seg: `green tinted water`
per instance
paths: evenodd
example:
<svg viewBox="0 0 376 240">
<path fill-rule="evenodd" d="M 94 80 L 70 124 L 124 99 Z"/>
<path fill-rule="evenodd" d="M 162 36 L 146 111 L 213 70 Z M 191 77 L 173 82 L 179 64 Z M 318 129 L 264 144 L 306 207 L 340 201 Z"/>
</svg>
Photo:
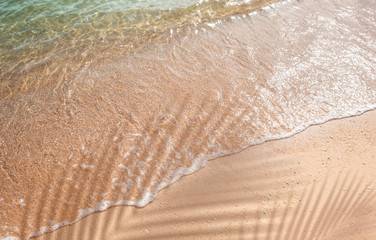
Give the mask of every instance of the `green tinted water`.
<svg viewBox="0 0 376 240">
<path fill-rule="evenodd" d="M 66 64 L 75 58 L 76 62 L 84 62 L 100 57 L 109 56 L 149 42 L 162 33 L 169 33 L 181 27 L 189 25 L 193 29 L 201 27 L 205 23 L 226 17 L 245 13 L 264 5 L 271 1 L 260 0 L 248 1 L 234 1 L 230 0 L 218 1 L 171 0 L 167 1 L 127 1 L 105 0 L 88 1 L 84 0 L 78 1 L 69 0 L 61 1 L 23 0 L 25 1 L 7 1 L 0 3 L 0 75 L 4 89 L 4 84 L 9 87 L 8 83 L 4 83 L 15 76 L 38 66 L 45 65 L 58 57 L 64 57 L 58 61 Z"/>
</svg>

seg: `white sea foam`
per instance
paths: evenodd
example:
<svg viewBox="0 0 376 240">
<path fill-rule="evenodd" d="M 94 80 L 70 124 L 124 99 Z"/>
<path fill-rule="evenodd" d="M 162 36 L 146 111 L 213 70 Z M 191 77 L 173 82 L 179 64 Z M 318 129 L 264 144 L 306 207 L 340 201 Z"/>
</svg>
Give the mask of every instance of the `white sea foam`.
<svg viewBox="0 0 376 240">
<path fill-rule="evenodd" d="M 94 168 L 94 165 L 82 164 L 73 164 L 73 167 L 81 166 L 79 167 L 86 169 L 90 168 Z"/>
<path fill-rule="evenodd" d="M 144 192 L 142 199 L 135 201 L 103 201 L 97 204 L 95 208 L 91 208 L 79 210 L 78 216 L 74 221 L 70 222 L 65 221 L 49 227 L 42 227 L 39 231 L 35 231 L 30 234 L 27 239 L 53 231 L 64 226 L 70 225 L 95 212 L 103 211 L 111 207 L 124 205 L 128 205 L 140 207 L 144 207 L 145 206 L 154 200 L 160 190 L 176 182 L 182 177 L 193 173 L 205 166 L 208 160 L 217 158 L 225 155 L 234 154 L 245 149 L 243 148 L 236 151 L 219 151 L 201 158 L 194 159 L 191 167 L 187 168 L 181 168 L 174 172 L 173 178 L 169 181 L 160 183 L 150 192 Z M 347 117 L 359 115 L 367 111 L 376 109 L 376 104 L 368 104 L 340 115 L 333 115 L 320 119 L 309 121 L 296 127 L 293 131 L 283 133 L 276 135 L 266 135 L 259 139 L 250 139 L 249 143 L 246 147 L 263 143 L 267 141 L 281 139 L 289 137 L 302 131 L 309 127 L 309 126 L 321 124 L 334 119 L 339 119 Z M 17 240 L 20 238 L 10 237 L 6 237 L 1 240 Z"/>
<path fill-rule="evenodd" d="M 209 154 L 192 157 L 192 163 L 190 167 L 183 167 L 169 172 L 169 165 L 172 165 L 180 159 L 187 156 L 192 156 L 190 152 L 177 153 L 174 158 L 170 158 L 158 167 L 171 175 L 169 180 L 160 182 L 150 191 L 145 191 L 146 187 L 142 185 L 143 179 L 139 177 L 127 184 L 118 176 L 112 178 L 112 187 L 117 186 L 121 186 L 121 190 L 125 196 L 135 183 L 142 191 L 142 198 L 136 201 L 101 201 L 93 208 L 84 209 L 80 210 L 77 217 L 74 221 L 70 222 L 65 221 L 49 227 L 45 226 L 29 235 L 29 237 L 36 236 L 56 229 L 62 226 L 69 225 L 94 212 L 98 211 L 102 211 L 112 206 L 125 205 L 134 205 L 140 207 L 145 206 L 152 201 L 160 190 L 167 186 L 172 184 L 178 180 L 183 176 L 194 172 L 205 166 L 208 160 L 228 154 L 232 154 L 240 151 L 249 146 L 262 143 L 269 140 L 285 138 L 302 131 L 311 125 L 320 124 L 333 119 L 359 115 L 368 110 L 376 109 L 376 104 L 349 105 L 340 99 L 335 107 L 331 108 L 326 115 L 321 115 L 317 118 L 299 119 L 300 124 L 288 130 L 277 134 L 265 134 L 264 136 L 257 138 L 250 136 L 244 141 L 244 145 L 236 149 L 228 150 L 221 150 L 218 147 L 216 152 Z M 320 48 L 321 44 L 310 44 L 310 56 L 305 56 L 307 62 L 311 63 L 311 65 L 303 61 L 299 61 L 292 67 L 283 66 L 280 61 L 272 65 L 277 69 L 284 69 L 271 77 L 266 79 L 265 82 L 276 90 L 280 90 L 286 88 L 286 81 L 290 80 L 299 75 L 299 71 L 303 73 L 307 72 L 313 65 L 320 65 L 324 51 Z M 261 85 L 257 85 L 257 80 L 251 76 L 246 79 L 264 99 L 264 106 L 267 110 L 276 111 L 276 107 L 271 102 L 275 96 L 272 92 Z M 243 114 L 246 109 L 239 109 L 234 115 L 241 118 L 242 121 L 260 129 L 265 128 L 265 124 L 256 121 L 257 119 L 252 122 L 256 115 L 263 111 L 263 107 L 254 105 L 255 115 L 247 114 Z M 353 62 L 358 65 L 362 65 L 368 72 L 372 72 L 373 67 L 361 62 L 365 59 L 359 58 L 350 52 L 346 57 L 336 61 L 337 63 L 350 64 Z M 339 68 L 337 73 L 334 67 L 332 71 L 339 76 L 348 76 L 350 82 L 354 87 L 359 80 L 351 69 L 347 69 Z M 164 131 L 162 141 L 168 143 L 162 153 L 168 156 L 176 151 L 174 148 L 174 140 L 171 135 L 167 135 Z M 269 114 L 265 118 L 273 127 L 277 128 L 281 126 L 281 122 L 286 121 L 286 125 L 290 127 L 288 121 L 295 122 L 291 116 L 284 119 L 279 115 L 275 117 L 279 120 L 274 122 Z M 144 167 L 153 162 L 153 158 L 149 156 L 135 165 L 140 173 L 147 173 Z M 137 149 L 128 149 L 125 153 L 123 148 L 120 155 L 125 159 L 132 155 L 140 157 L 143 156 L 141 152 L 136 152 Z M 142 133 L 131 133 L 124 136 L 134 136 L 138 138 L 129 137 L 129 139 L 139 139 L 149 141 L 151 137 L 141 131 Z M 314 103 L 326 101 L 325 96 L 318 91 L 313 96 Z M 213 90 L 216 93 L 211 97 L 222 103 L 224 96 L 221 91 Z M 124 164 L 116 164 L 121 169 L 121 173 L 125 173 L 125 168 L 128 175 L 132 177 L 130 167 Z M 329 26 L 336 27 L 336 23 L 322 17 L 317 20 Z M 77 167 L 85 168 L 89 170 L 93 169 L 97 166 L 77 163 L 72 166 Z M 245 97 L 243 98 L 250 103 L 253 101 L 252 97 L 248 96 L 246 91 L 238 92 Z M 361 94 L 357 94 L 349 90 L 349 95 L 358 99 L 363 100 Z M 216 136 L 208 136 L 209 143 L 215 147 Z M 255 49 L 247 48 L 249 58 L 254 58 L 253 51 Z M 232 49 L 226 52 L 226 56 L 235 55 L 237 53 Z M 275 6 L 265 8 L 262 10 L 272 11 L 274 7 L 284 3 L 276 3 Z M 89 150 L 82 144 L 81 149 L 85 156 Z M 210 27 L 214 27 L 222 21 L 206 24 Z M 288 99 L 280 104 L 288 104 L 291 96 L 285 96 Z M 334 84 L 330 87 L 340 90 L 341 86 Z M 74 153 L 72 151 L 67 159 L 72 160 Z M 257 12 L 252 12 L 250 19 L 257 15 Z M 184 115 L 187 126 L 190 123 L 188 118 Z M 116 136 L 109 140 L 117 141 L 119 140 Z M 235 17 L 231 19 L 238 21 L 241 17 Z M 359 50 L 352 47 L 350 50 L 355 52 Z M 345 112 L 341 109 L 352 109 Z M 119 142 L 117 146 L 120 150 L 121 146 Z M 3 239 L 12 239 L 11 236 Z M 358 86 L 358 90 L 364 86 Z M 200 116 L 201 121 L 204 116 Z M 75 186 L 79 189 L 79 184 Z M 121 126 L 118 122 L 117 127 Z M 306 105 L 310 104 L 309 100 Z M 372 58 L 371 54 L 368 58 Z"/>
</svg>

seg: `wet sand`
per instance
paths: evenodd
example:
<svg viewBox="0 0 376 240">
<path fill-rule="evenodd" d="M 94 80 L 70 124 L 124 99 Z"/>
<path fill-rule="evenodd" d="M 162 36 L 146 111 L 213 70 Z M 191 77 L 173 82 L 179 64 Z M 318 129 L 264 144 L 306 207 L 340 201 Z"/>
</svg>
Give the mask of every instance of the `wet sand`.
<svg viewBox="0 0 376 240">
<path fill-rule="evenodd" d="M 213 22 L 197 29 L 181 28 L 166 32 L 166 39 L 151 42 L 140 49 L 91 62 L 86 57 L 84 66 L 70 69 L 70 64 L 64 67 L 57 61 L 56 69 L 47 68 L 20 73 L 29 80 L 14 85 L 15 90 L 4 86 L 6 94 L 0 93 L 0 212 L 0 238 L 13 236 L 25 239 L 73 223 L 95 211 L 102 211 L 112 206 L 125 205 L 146 206 L 165 187 L 203 167 L 209 159 L 240 151 L 251 145 L 290 136 L 310 126 L 330 119 L 356 115 L 376 107 L 376 5 L 370 0 L 358 1 L 344 0 L 308 1 L 288 1 L 248 14 Z M 178 230 L 173 234 L 181 237 L 201 235 L 207 240 L 208 235 L 222 232 L 223 236 L 232 239 L 235 233 L 245 237 L 275 231 L 288 202 L 290 191 L 293 193 L 284 223 L 289 224 L 294 219 L 293 225 L 282 225 L 281 231 L 291 233 L 285 239 L 295 236 L 298 223 L 309 218 L 315 221 L 310 209 L 298 204 L 299 197 L 310 199 L 318 192 L 332 191 L 330 184 L 322 183 L 327 165 L 335 172 L 329 176 L 335 179 L 341 160 L 358 161 L 352 151 L 353 145 L 334 146 L 343 155 L 328 156 L 327 144 L 320 135 L 314 143 L 301 139 L 298 143 L 286 141 L 285 150 L 270 149 L 269 144 L 254 147 L 242 154 L 216 161 L 225 163 L 195 175 L 204 177 L 185 178 L 178 193 L 161 195 L 158 199 L 165 199 L 160 210 L 142 210 L 142 214 L 129 210 L 119 211 L 119 216 L 95 225 L 111 233 L 115 232 L 111 223 L 126 222 L 129 226 L 120 228 L 119 238 L 146 239 L 139 232 L 162 239 L 169 238 L 164 231 L 171 225 Z M 80 235 L 76 239 L 112 239 L 84 228 L 74 230 Z M 341 201 L 343 192 L 334 189 L 328 205 L 337 206 Z M 271 230 L 264 229 L 274 208 L 276 209 Z M 312 233 L 323 231 L 331 226 L 318 223 Z M 309 212 L 295 217 L 294 206 Z M 310 147 L 315 143 L 322 159 L 315 161 L 317 154 Z M 354 178 L 343 173 L 337 181 Z M 247 202 L 247 207 L 232 206 L 238 202 Z M 343 207 L 356 200 L 345 198 Z M 310 201 L 316 207 L 325 203 Z M 362 167 L 370 169 L 366 162 Z M 308 186 L 315 187 L 312 193 Z M 322 218 L 327 219 L 325 211 Z M 347 169 L 352 173 L 353 167 Z"/>
<path fill-rule="evenodd" d="M 312 126 L 303 132 L 286 139 L 272 141 L 250 147 L 239 153 L 209 161 L 206 167 L 191 175 L 185 177 L 176 183 L 161 191 L 155 200 L 144 208 L 139 208 L 128 206 L 115 207 L 103 212 L 93 214 L 71 226 L 65 227 L 36 239 L 42 240 L 49 239 L 181 239 L 376 239 L 376 200 L 375 195 L 376 157 L 376 111 L 370 111 L 360 116 L 330 121 L 321 125 Z"/>
</svg>

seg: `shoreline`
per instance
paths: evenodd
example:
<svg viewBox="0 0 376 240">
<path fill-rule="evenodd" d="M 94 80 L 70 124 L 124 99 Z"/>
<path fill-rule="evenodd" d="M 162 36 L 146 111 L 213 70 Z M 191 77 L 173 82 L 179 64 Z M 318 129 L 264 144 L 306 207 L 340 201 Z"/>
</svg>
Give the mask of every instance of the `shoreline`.
<svg viewBox="0 0 376 240">
<path fill-rule="evenodd" d="M 372 224 L 376 218 L 376 207 L 370 203 L 375 202 L 374 184 L 376 165 L 376 149 L 372 148 L 375 140 L 371 133 L 376 131 L 376 111 L 369 111 L 359 116 L 345 118 L 309 127 L 304 131 L 288 138 L 270 141 L 250 147 L 236 154 L 219 158 L 208 162 L 206 167 L 195 173 L 162 190 L 153 202 L 143 208 L 128 206 L 112 207 L 106 211 L 92 214 L 76 223 L 34 239 L 162 239 L 167 238 L 188 239 L 245 239 L 258 237 L 260 239 L 276 239 L 284 234 L 287 239 L 297 237 L 330 237 L 337 239 L 351 239 L 350 230 L 343 231 L 343 229 L 354 229 L 357 239 L 370 239 L 376 235 L 376 231 L 368 228 L 368 224 Z"/>
<path fill-rule="evenodd" d="M 4 126 L 0 131 L 0 174 L 3 187 L 0 192 L 1 226 L 0 236 L 14 236 L 25 240 L 31 233 L 42 232 L 75 222 L 95 211 L 103 211 L 112 205 L 131 204 L 143 206 L 153 200 L 159 190 L 206 165 L 208 160 L 223 161 L 217 157 L 240 151 L 237 155 L 226 155 L 230 162 L 240 162 L 239 166 L 223 165 L 219 175 L 225 174 L 229 180 L 213 175 L 190 184 L 200 186 L 209 179 L 222 182 L 220 186 L 232 189 L 231 181 L 242 185 L 228 192 L 243 199 L 253 199 L 256 205 L 244 208 L 251 212 L 264 206 L 283 208 L 279 199 L 288 199 L 284 190 L 312 184 L 318 177 L 301 176 L 297 179 L 292 178 L 300 172 L 302 164 L 291 162 L 295 155 L 288 159 L 280 159 L 280 150 L 268 162 L 263 153 L 268 153 L 260 143 L 277 138 L 285 138 L 302 131 L 309 126 L 346 116 L 355 115 L 375 107 L 376 93 L 374 59 L 375 24 L 370 20 L 376 13 L 368 0 L 360 3 L 333 0 L 322 4 L 316 1 L 292 2 L 283 6 L 220 22 L 213 29 L 209 26 L 186 37 L 184 31 L 161 42 L 152 42 L 129 57 L 113 56 L 72 70 L 72 74 L 59 71 L 61 63 L 57 62 L 55 71 L 40 72 L 44 77 L 31 76 L 24 86 L 25 94 L 17 94 L 1 102 L 2 113 L 0 119 Z M 258 229 L 258 221 L 268 221 L 267 210 L 250 215 L 244 229 Z M 238 201 L 225 194 L 216 193 L 211 202 L 215 203 L 228 198 L 226 204 Z M 197 230 L 208 222 L 204 222 L 195 227 L 183 227 L 188 230 L 177 235 L 183 237 L 192 231 L 200 235 L 203 230 Z M 281 190 L 264 199 L 265 184 Z M 235 221 L 236 227 L 220 227 L 233 235 L 233 228 L 239 228 L 239 221 Z M 143 229 L 161 238 L 166 235 L 152 229 Z M 321 165 L 307 165 L 303 169 L 320 169 Z M 248 148 L 262 150 L 246 150 L 252 159 L 244 157 L 243 149 Z M 211 194 L 212 188 L 208 186 L 200 195 Z M 177 196 L 180 202 L 190 205 L 187 199 Z M 263 189 L 261 193 L 253 195 L 248 191 Z M 187 195 L 196 194 L 194 189 L 188 188 Z M 166 216 L 165 221 L 169 223 L 175 216 Z M 37 93 L 27 87 L 37 85 Z M 226 219 L 233 219 L 232 213 L 226 213 Z M 298 198 L 302 194 L 296 190 L 294 197 Z M 249 166 L 248 160 L 257 164 Z M 134 237 L 146 238 L 133 233 Z M 324 145 L 320 151 L 327 152 Z M 185 219 L 184 215 L 175 220 Z"/>
</svg>

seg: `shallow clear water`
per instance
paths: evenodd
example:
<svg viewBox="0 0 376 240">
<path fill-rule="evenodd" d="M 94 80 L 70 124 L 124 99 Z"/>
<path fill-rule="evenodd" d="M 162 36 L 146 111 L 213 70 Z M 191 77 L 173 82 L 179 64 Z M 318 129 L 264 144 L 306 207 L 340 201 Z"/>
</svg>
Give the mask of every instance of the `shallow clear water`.
<svg viewBox="0 0 376 240">
<path fill-rule="evenodd" d="M 39 1 L 28 0 L 24 1 L 6 1 L 0 4 L 1 47 L 3 63 L 12 63 L 12 58 L 18 58 L 27 61 L 32 59 L 45 57 L 39 51 L 51 53 L 53 49 L 61 45 L 70 48 L 69 44 L 82 44 L 85 46 L 84 42 L 92 42 L 96 40 L 103 40 L 107 37 L 114 38 L 120 37 L 118 34 L 130 35 L 140 27 L 150 21 L 156 21 L 152 18 L 159 18 L 178 8 L 184 8 L 193 4 L 193 1 L 145 1 L 60 1 L 57 3 L 54 1 Z"/>
<path fill-rule="evenodd" d="M 265 5 L 272 1 L 257 0 L 253 1 L 195 1 L 191 0 L 177 1 L 106 1 L 102 0 L 94 1 L 43 1 L 25 0 L 27 1 L 7 1 L 0 3 L 0 67 L 1 85 L 11 88 L 1 93 L 0 97 L 8 97 L 10 93 L 19 90 L 15 84 L 25 80 L 23 75 L 33 70 L 40 73 L 42 69 L 49 69 L 50 73 L 61 67 L 61 62 L 66 63 L 67 67 L 76 69 L 95 59 L 112 56 L 146 44 L 164 34 L 185 26 L 190 26 L 195 28 L 202 23 L 215 19 L 248 12 Z M 33 83 L 28 83 L 28 88 L 32 88 Z M 33 89 L 40 89 L 40 84 Z M 57 65 L 52 62 L 59 61 Z"/>
<path fill-rule="evenodd" d="M 23 13 L 5 21 L 2 13 L 2 39 L 2 51 L 0 99 L 0 158 L 1 201 L 0 236 L 15 236 L 22 238 L 46 232 L 76 221 L 90 213 L 121 204 L 144 206 L 154 199 L 159 190 L 204 166 L 209 159 L 239 151 L 251 145 L 292 135 L 313 124 L 321 123 L 331 119 L 359 114 L 376 106 L 376 6 L 372 0 L 357 1 L 343 0 L 320 1 L 306 0 L 270 4 L 266 1 L 220 1 L 184 2 L 180 5 L 136 2 L 131 5 L 118 5 L 114 2 L 88 3 L 79 1 L 80 11 L 73 7 L 74 3 L 66 3 L 61 17 L 50 17 L 62 10 L 46 2 L 40 2 L 40 10 L 35 6 L 22 8 Z M 26 14 L 33 11 L 30 24 L 15 19 Z M 11 18 L 10 4 L 1 9 Z M 32 31 L 44 24 L 34 38 Z M 36 12 L 41 12 L 44 17 L 38 18 Z"/>
</svg>

